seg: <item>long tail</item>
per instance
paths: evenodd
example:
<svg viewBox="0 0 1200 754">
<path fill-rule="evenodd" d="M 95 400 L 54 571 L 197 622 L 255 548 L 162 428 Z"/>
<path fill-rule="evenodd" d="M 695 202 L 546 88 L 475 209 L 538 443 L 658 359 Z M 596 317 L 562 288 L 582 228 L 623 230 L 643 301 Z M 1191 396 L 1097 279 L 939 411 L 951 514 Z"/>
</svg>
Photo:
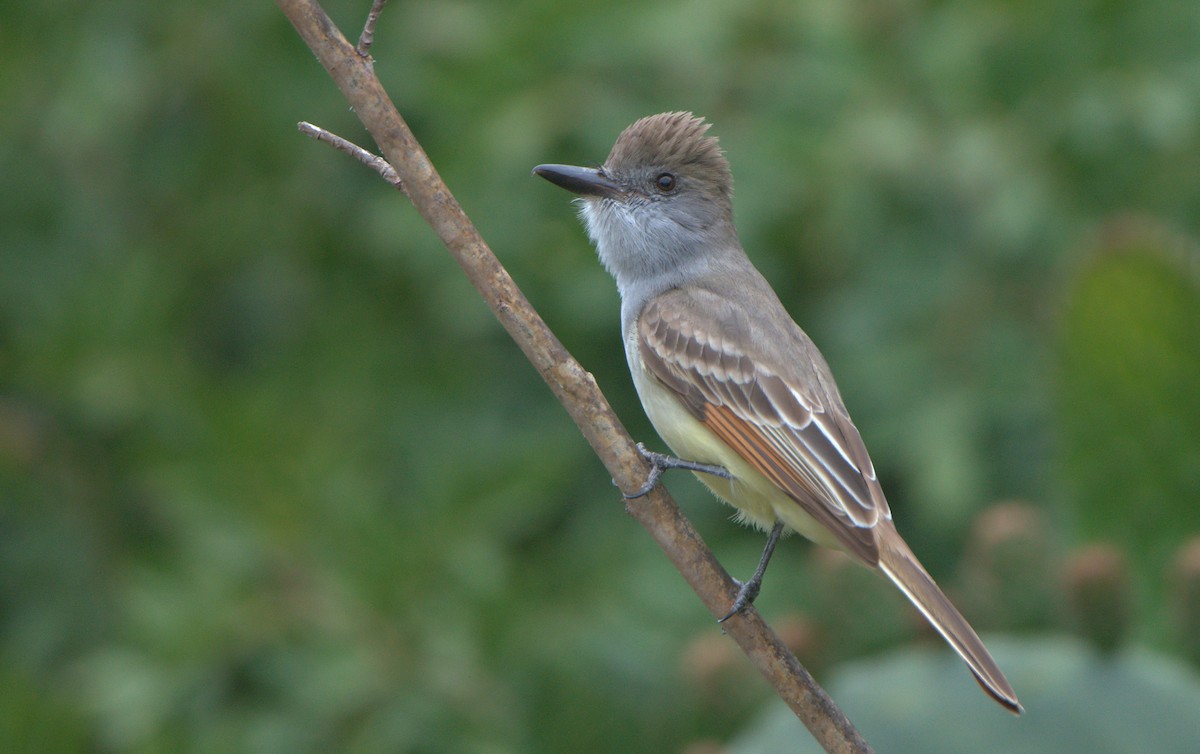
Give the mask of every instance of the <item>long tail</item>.
<svg viewBox="0 0 1200 754">
<path fill-rule="evenodd" d="M 880 556 L 879 567 L 909 599 L 966 663 L 984 690 L 1004 707 L 1019 715 L 1023 710 L 1011 686 L 976 633 L 924 569 L 896 531 L 879 532 Z"/>
</svg>

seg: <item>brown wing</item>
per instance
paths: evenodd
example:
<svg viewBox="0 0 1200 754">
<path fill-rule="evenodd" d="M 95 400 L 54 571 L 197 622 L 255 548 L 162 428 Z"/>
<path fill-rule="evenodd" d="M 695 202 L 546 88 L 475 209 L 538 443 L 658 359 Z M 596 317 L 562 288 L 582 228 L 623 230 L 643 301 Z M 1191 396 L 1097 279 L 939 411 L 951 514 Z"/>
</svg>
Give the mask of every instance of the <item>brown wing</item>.
<svg viewBox="0 0 1200 754">
<path fill-rule="evenodd" d="M 756 334 L 733 312 L 718 305 L 695 306 L 683 292 L 675 291 L 650 302 L 638 319 L 638 347 L 647 369 L 680 397 L 690 413 L 830 531 L 851 552 L 873 566 L 879 557 L 873 526 L 890 514 L 863 442 L 840 401 L 823 359 L 802 333 L 791 344 L 795 353 L 783 353 L 777 358 L 752 357 L 733 343 L 754 343 Z M 793 367 L 776 366 L 770 360 Z"/>
</svg>

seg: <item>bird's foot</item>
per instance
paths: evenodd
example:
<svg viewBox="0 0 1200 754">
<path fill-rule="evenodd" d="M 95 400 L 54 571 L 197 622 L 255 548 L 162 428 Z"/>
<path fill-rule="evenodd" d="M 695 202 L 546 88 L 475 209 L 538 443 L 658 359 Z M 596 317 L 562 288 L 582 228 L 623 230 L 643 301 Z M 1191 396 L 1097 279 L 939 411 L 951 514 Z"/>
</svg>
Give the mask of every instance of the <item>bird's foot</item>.
<svg viewBox="0 0 1200 754">
<path fill-rule="evenodd" d="M 765 571 L 784 528 L 783 521 L 777 521 L 771 531 L 755 572 L 751 578 L 745 582 L 734 581 L 739 585 L 738 593 L 729 612 L 723 617 L 719 619 L 717 623 L 723 623 L 753 603 L 760 591 Z"/>
<path fill-rule="evenodd" d="M 762 581 L 761 576 L 757 579 L 753 578 L 745 582 L 734 580 L 738 584 L 739 588 L 737 595 L 728 613 L 723 617 L 718 619 L 718 623 L 723 623 L 737 614 L 753 603 L 760 591 Z"/>
<path fill-rule="evenodd" d="M 663 472 L 670 469 L 683 469 L 710 474 L 726 479 L 732 479 L 733 475 L 728 470 L 721 466 L 690 461 L 648 450 L 641 442 L 636 445 L 638 451 L 651 465 L 651 469 L 644 484 L 632 494 L 623 494 L 624 499 L 631 500 L 645 496 L 657 485 Z"/>
</svg>

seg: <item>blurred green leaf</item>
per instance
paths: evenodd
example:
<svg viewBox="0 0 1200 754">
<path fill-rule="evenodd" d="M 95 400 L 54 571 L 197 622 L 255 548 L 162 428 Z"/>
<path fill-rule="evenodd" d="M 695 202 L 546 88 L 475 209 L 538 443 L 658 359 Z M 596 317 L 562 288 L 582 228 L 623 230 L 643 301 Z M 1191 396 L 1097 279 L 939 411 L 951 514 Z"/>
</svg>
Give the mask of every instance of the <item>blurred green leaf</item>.
<svg viewBox="0 0 1200 754">
<path fill-rule="evenodd" d="M 1200 509 L 1195 504 L 1200 478 L 1200 338 L 1200 283 L 1193 277 L 1196 257 L 1190 249 L 1175 256 L 1167 239 L 1133 229 L 1109 242 L 1081 267 L 1067 296 L 1063 320 L 1059 398 L 1065 473 L 1070 484 L 1072 511 L 1083 538 L 1121 543 L 1128 548 L 1145 581 L 1157 584 L 1168 557 L 1190 533 L 1200 530 Z"/>
<path fill-rule="evenodd" d="M 1200 737 L 1200 723 L 1192 713 L 1200 702 L 1200 679 L 1181 662 L 1140 650 L 1106 658 L 1070 639 L 1000 640 L 992 637 L 987 643 L 1017 691 L 1026 712 L 1018 718 L 1002 710 L 979 689 L 965 667 L 948 651 L 909 650 L 846 665 L 831 678 L 827 688 L 875 750 L 902 753 L 975 750 L 1056 754 L 1079 752 L 1120 754 L 1131 751 L 1188 751 Z M 821 750 L 788 709 L 775 703 L 729 746 L 731 754 L 784 751 L 817 752 Z"/>
</svg>

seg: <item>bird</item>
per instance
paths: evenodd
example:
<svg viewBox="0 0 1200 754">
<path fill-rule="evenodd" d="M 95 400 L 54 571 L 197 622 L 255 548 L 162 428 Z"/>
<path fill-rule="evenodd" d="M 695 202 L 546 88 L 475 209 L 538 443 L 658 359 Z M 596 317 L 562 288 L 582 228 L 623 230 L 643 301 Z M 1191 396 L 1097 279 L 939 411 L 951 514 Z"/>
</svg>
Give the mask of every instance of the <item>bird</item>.
<svg viewBox="0 0 1200 754">
<path fill-rule="evenodd" d="M 768 562 L 781 533 L 791 529 L 822 545 L 842 549 L 863 565 L 879 570 L 904 594 L 966 664 L 984 690 L 1001 705 L 1017 715 L 1023 711 L 1014 690 L 974 630 L 932 579 L 898 532 L 866 446 L 846 408 L 828 364 L 809 336 L 795 323 L 772 288 L 748 257 L 734 227 L 731 166 L 706 120 L 678 110 L 641 118 L 621 131 L 604 163 L 596 168 L 543 163 L 533 173 L 577 195 L 581 219 L 603 265 L 614 278 L 620 295 L 622 337 L 633 383 L 650 422 L 674 456 L 639 449 L 654 466 L 645 486 L 627 497 L 648 493 L 666 468 L 689 468 L 719 497 L 737 509 L 739 520 L 771 533 L 754 577 L 741 585 L 727 620 L 755 600 Z"/>
</svg>

